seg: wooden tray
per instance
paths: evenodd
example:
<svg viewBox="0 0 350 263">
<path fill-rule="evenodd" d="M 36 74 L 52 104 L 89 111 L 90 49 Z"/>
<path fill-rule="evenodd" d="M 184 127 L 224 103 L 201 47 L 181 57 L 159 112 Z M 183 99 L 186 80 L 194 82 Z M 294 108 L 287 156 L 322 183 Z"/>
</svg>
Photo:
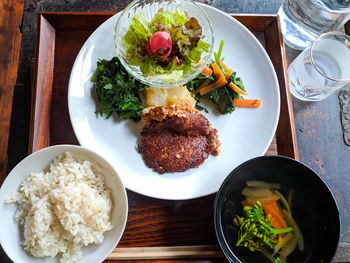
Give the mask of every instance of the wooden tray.
<svg viewBox="0 0 350 263">
<path fill-rule="evenodd" d="M 70 73 L 75 59 L 80 49 L 91 33 L 101 24 L 114 14 L 108 13 L 48 13 L 39 13 L 35 72 L 34 70 L 33 83 L 30 136 L 29 141 L 29 153 L 51 145 L 62 144 L 78 144 L 70 122 L 67 103 L 67 90 Z M 193 258 L 212 258 L 223 257 L 218 248 L 214 230 L 213 217 L 213 203 L 215 195 L 184 201 L 172 201 L 160 200 L 140 195 L 131 191 L 127 191 L 129 202 L 128 222 L 123 236 L 116 251 L 107 259 Z M 290 95 L 288 91 L 287 72 L 285 53 L 277 16 L 267 15 L 258 15 L 236 14 L 232 15 L 253 32 L 266 49 L 274 65 L 279 80 L 281 100 L 281 109 L 279 122 L 276 134 L 267 154 L 272 155 L 279 154 L 298 159 L 294 122 Z"/>
</svg>

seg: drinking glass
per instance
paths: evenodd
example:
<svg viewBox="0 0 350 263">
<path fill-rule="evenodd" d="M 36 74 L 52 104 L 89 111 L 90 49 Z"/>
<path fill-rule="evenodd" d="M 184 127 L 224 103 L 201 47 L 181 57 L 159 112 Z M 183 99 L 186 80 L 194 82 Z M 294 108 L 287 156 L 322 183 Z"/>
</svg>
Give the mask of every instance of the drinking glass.
<svg viewBox="0 0 350 263">
<path fill-rule="evenodd" d="M 341 31 L 341 29 L 350 17 L 350 0 L 284 0 L 284 1 L 278 12 L 281 24 L 281 28 L 285 43 L 289 46 L 293 48 L 302 50 L 311 44 L 316 37 L 323 33 L 333 31 Z"/>
<path fill-rule="evenodd" d="M 290 65 L 288 69 L 289 82 L 292 95 L 301 100 L 308 101 L 319 101 L 326 98 L 345 85 L 350 82 L 350 37 L 340 32 L 331 32 L 325 33 L 316 38 L 312 45 L 302 51 Z"/>
</svg>

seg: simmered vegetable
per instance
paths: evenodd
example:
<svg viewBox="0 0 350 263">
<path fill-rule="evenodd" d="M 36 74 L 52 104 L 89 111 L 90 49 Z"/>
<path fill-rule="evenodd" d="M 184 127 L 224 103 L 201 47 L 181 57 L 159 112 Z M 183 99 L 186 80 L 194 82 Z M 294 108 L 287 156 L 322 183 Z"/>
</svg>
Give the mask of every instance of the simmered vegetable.
<svg viewBox="0 0 350 263">
<path fill-rule="evenodd" d="M 246 181 L 247 186 L 241 192 L 245 198 L 242 202 L 244 215 L 241 217 L 237 215 L 233 220 L 235 224 L 239 227 L 238 234 L 238 240 L 235 246 L 243 246 L 252 251 L 259 251 L 274 263 L 286 263 L 286 259 L 295 249 L 298 245 L 298 249 L 302 251 L 304 247 L 303 237 L 299 227 L 293 218 L 291 212 L 291 208 L 289 204 L 291 203 L 291 193 L 289 196 L 289 203 L 286 199 L 277 189 L 281 188 L 279 184 L 259 181 Z M 274 257 L 278 254 L 277 258 Z"/>
<path fill-rule="evenodd" d="M 197 101 L 197 108 L 202 110 L 202 107 L 198 104 L 202 98 L 210 100 L 222 114 L 232 113 L 235 109 L 235 107 L 249 107 L 251 108 L 260 107 L 261 103 L 261 99 L 243 99 L 242 95 L 247 95 L 247 93 L 240 77 L 236 77 L 236 72 L 232 71 L 223 61 L 221 56 L 223 48 L 224 41 L 221 40 L 218 52 L 214 52 L 214 59 L 211 64 L 206 66 L 198 76 L 193 80 L 186 84 L 187 88 L 194 94 Z"/>
<path fill-rule="evenodd" d="M 291 232 L 294 228 L 290 227 L 279 229 L 274 228 L 271 219 L 269 215 L 265 216 L 261 203 L 258 201 L 253 207 L 245 206 L 244 209 L 245 214 L 244 217 L 235 216 L 234 222 L 239 228 L 238 241 L 236 242 L 236 246 L 243 246 L 248 248 L 252 251 L 259 250 L 264 247 L 274 248 L 278 241 L 278 234 Z"/>
</svg>

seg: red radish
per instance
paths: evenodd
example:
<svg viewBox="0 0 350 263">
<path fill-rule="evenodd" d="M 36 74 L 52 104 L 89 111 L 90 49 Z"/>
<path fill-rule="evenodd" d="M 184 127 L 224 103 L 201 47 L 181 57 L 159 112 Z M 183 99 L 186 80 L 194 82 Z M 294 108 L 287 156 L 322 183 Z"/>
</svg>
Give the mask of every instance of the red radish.
<svg viewBox="0 0 350 263">
<path fill-rule="evenodd" d="M 160 49 L 162 49 L 168 51 L 164 54 L 167 58 L 170 55 L 172 47 L 172 41 L 170 33 L 167 31 L 158 31 L 152 35 L 148 43 L 146 43 L 150 45 L 146 45 L 146 52 L 150 55 L 149 53 L 154 54 Z"/>
</svg>

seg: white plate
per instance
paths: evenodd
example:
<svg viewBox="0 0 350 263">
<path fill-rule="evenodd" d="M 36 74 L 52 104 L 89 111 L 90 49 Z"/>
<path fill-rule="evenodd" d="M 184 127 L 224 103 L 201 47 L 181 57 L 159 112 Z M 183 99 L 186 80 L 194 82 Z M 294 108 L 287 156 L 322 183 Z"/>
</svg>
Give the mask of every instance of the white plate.
<svg viewBox="0 0 350 263">
<path fill-rule="evenodd" d="M 190 199 L 210 194 L 216 192 L 227 175 L 237 166 L 248 159 L 262 155 L 266 152 L 273 138 L 278 122 L 280 103 L 278 81 L 270 59 L 262 46 L 249 30 L 233 18 L 217 9 L 200 4 L 212 23 L 215 41 L 214 50 L 218 50 L 218 46 L 221 38 L 225 41 L 223 52 L 225 63 L 240 75 L 247 90 L 249 98 L 262 98 L 262 107 L 255 109 L 237 108 L 231 115 L 220 115 L 213 107 L 208 114 L 203 113 L 217 130 L 222 144 L 220 155 L 216 157 L 210 156 L 198 169 L 190 169 L 185 172 L 160 175 L 146 167 L 141 156 L 137 151 L 138 138 L 142 127 L 141 122 L 135 124 L 131 121 L 121 121 L 117 117 L 106 120 L 102 117 L 95 115 L 96 101 L 93 85 L 90 80 L 95 70 L 98 58 L 111 59 L 115 54 L 113 39 L 114 29 L 119 13 L 110 18 L 98 28 L 94 32 L 85 43 L 77 57 L 70 76 L 68 95 L 68 103 L 71 122 L 76 135 L 81 145 L 94 150 L 109 160 L 118 172 L 127 188 L 140 194 L 163 199 Z"/>
<path fill-rule="evenodd" d="M 102 262 L 114 249 L 120 240 L 124 231 L 127 219 L 128 207 L 127 197 L 124 185 L 113 167 L 103 158 L 92 151 L 79 146 L 69 145 L 59 145 L 48 147 L 33 153 L 24 159 L 9 173 L 0 190 L 0 243 L 2 247 L 11 260 L 17 263 L 46 262 L 58 262 L 57 258 L 35 258 L 25 252 L 20 243 L 23 235 L 21 228 L 13 218 L 18 206 L 14 203 L 6 204 L 3 201 L 10 197 L 11 193 L 18 191 L 19 187 L 23 180 L 29 176 L 31 172 L 38 172 L 43 171 L 56 156 L 68 151 L 81 160 L 87 160 L 100 166 L 105 179 L 105 184 L 112 192 L 113 207 L 112 218 L 112 222 L 113 228 L 104 234 L 104 239 L 102 244 L 90 245 L 82 249 L 82 257 L 79 261 L 80 263 L 97 262 Z"/>
</svg>

